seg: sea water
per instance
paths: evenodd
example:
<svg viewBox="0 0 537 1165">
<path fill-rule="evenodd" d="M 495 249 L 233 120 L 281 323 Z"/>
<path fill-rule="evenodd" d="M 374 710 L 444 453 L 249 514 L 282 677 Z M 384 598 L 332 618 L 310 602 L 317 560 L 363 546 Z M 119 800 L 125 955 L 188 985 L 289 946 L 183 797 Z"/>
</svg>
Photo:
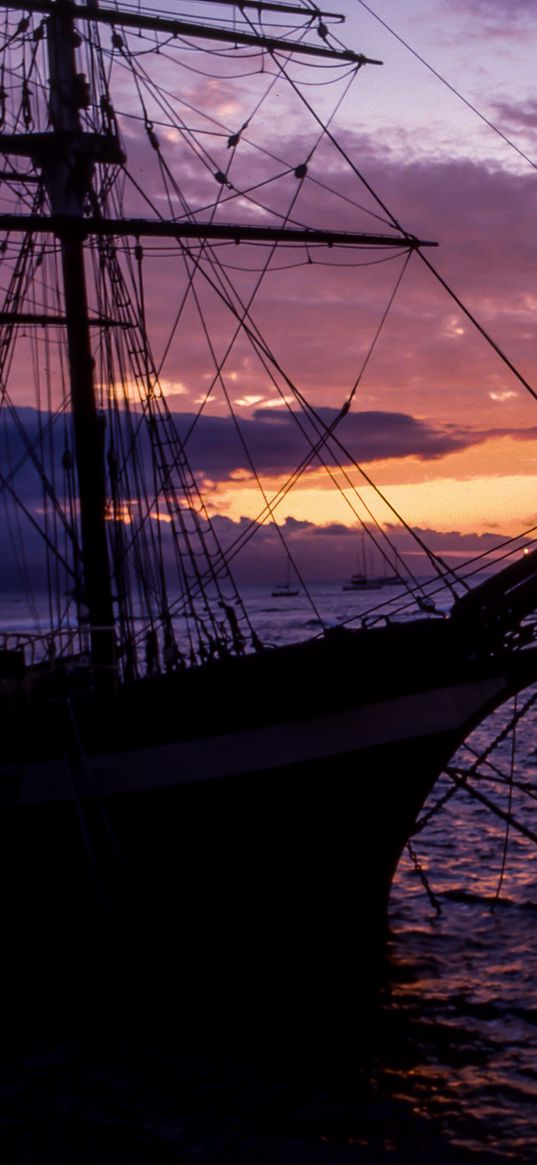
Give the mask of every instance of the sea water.
<svg viewBox="0 0 537 1165">
<path fill-rule="evenodd" d="M 141 1033 L 134 1013 L 130 1031 L 36 1033 L 11 1031 L 0 1051 L 0 1075 L 2 1159 L 6 1164 L 79 1162 L 152 1165 L 162 1162 L 250 1165 L 337 1165 L 345 1163 L 484 1165 L 537 1162 L 537 848 L 464 790 L 446 799 L 452 785 L 442 777 L 428 805 L 442 804 L 401 861 L 391 896 L 391 938 L 387 979 L 376 1019 L 365 1037 L 353 1032 L 341 1059 L 334 1049 L 302 1061 L 283 1044 L 268 1055 L 263 1051 L 183 1047 L 179 1032 Z M 512 708 L 507 708 L 478 729 L 457 759 L 465 767 L 499 735 L 500 741 L 474 787 L 537 833 L 537 801 L 508 784 L 511 774 L 537 796 L 537 719 L 533 710 L 518 722 L 515 737 L 505 732 Z M 273 600 L 269 588 L 251 588 L 250 606 L 256 631 L 265 642 L 276 644 L 317 633 L 322 624 L 376 618 L 375 608 L 391 593 L 344 593 L 338 585 L 315 586 L 313 608 L 304 595 Z M 16 607 L 8 602 L 4 614 L 16 625 Z M 399 617 L 415 617 L 416 611 L 404 608 Z"/>
</svg>

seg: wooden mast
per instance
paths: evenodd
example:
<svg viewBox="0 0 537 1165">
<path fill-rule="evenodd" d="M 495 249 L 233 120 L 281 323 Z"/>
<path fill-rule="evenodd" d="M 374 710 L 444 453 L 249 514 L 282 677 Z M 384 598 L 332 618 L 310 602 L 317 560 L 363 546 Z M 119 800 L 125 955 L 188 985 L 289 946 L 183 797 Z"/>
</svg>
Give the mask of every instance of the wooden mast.
<svg viewBox="0 0 537 1165">
<path fill-rule="evenodd" d="M 91 347 L 83 242 L 81 231 L 59 231 L 64 292 L 66 325 L 76 465 L 78 478 L 83 572 L 83 599 L 89 615 L 92 663 L 98 669 L 113 669 L 115 662 L 114 620 L 105 518 L 104 428 L 96 407 L 93 358 Z M 79 110 L 88 102 L 84 77 L 77 73 L 75 50 L 77 41 L 71 5 L 59 0 L 47 20 L 47 41 L 50 76 L 50 116 L 53 134 L 47 135 L 51 144 L 40 160 L 53 215 L 59 214 L 78 223 L 83 218 L 85 201 L 90 190 L 95 152 L 93 135 L 83 134 Z"/>
</svg>

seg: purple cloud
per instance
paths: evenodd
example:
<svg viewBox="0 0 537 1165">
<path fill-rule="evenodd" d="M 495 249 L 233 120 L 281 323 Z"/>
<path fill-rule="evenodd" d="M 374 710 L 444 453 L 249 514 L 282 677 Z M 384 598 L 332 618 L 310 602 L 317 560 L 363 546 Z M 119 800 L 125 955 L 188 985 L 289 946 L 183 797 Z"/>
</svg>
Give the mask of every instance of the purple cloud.
<svg viewBox="0 0 537 1165">
<path fill-rule="evenodd" d="M 337 419 L 338 411 L 328 408 L 317 409 L 317 422 L 289 411 L 259 408 L 249 417 L 202 416 L 199 420 L 191 413 L 173 413 L 173 423 L 180 440 L 185 441 L 188 459 L 198 478 L 216 482 L 228 482 L 240 475 L 249 476 L 253 465 L 262 478 L 275 475 L 290 475 L 306 460 L 307 468 L 318 469 L 321 463 L 318 456 L 311 456 L 312 448 L 318 446 L 320 437 Z M 319 449 L 323 463 L 329 466 L 413 457 L 423 461 L 436 460 L 495 438 L 509 436 L 521 441 L 535 440 L 537 428 L 514 430 L 504 428 L 476 429 L 452 424 L 441 425 L 402 413 L 377 411 L 357 411 L 348 414 Z M 21 435 L 22 429 L 5 410 L 0 431 L 0 462 L 4 479 L 0 489 L 9 500 L 11 486 L 25 504 L 33 508 L 43 506 L 43 482 L 36 466 L 40 449 L 46 448 L 49 481 L 55 481 L 60 504 L 63 496 L 63 455 L 69 445 L 64 426 L 65 417 L 48 427 L 48 415 L 27 408 L 18 414 L 24 421 L 25 439 Z M 106 447 L 114 447 L 116 460 L 121 463 L 120 448 L 137 448 L 140 468 L 150 484 L 153 480 L 148 433 L 144 426 L 139 429 L 135 413 L 134 428 L 125 413 L 112 435 L 112 429 L 107 430 Z"/>
<path fill-rule="evenodd" d="M 378 156 L 367 137 L 348 132 L 342 139 L 346 150 L 359 157 L 364 173 L 408 230 L 439 243 L 438 250 L 425 252 L 485 326 L 527 370 L 533 364 L 533 317 L 528 305 L 534 293 L 534 274 L 537 264 L 535 177 L 464 159 L 401 157 L 395 148 Z M 293 382 L 316 403 L 341 405 L 363 362 L 400 268 L 401 258 L 378 264 L 377 252 L 311 250 L 309 266 L 305 250 L 287 250 L 279 261 L 288 266 L 284 280 L 265 275 L 251 317 Z M 404 398 L 421 414 L 430 408 L 431 393 L 450 392 L 453 403 L 464 394 L 464 408 L 483 416 L 490 389 L 495 389 L 503 368 L 464 320 L 465 344 L 457 342 L 449 321 L 461 322 L 459 310 L 414 256 L 360 389 L 369 395 L 362 404 L 396 409 Z M 186 306 L 162 371 L 169 384 L 181 383 L 185 404 L 202 396 L 216 378 L 215 353 L 221 359 L 234 335 L 236 321 L 219 296 L 210 257 L 207 253 L 196 276 L 199 300 Z M 356 177 L 344 173 L 340 160 L 328 145 L 316 153 L 292 215 L 312 227 L 333 223 L 338 230 L 388 230 L 387 226 L 357 208 L 358 201 L 378 210 Z M 165 347 L 191 268 L 179 257 L 169 269 L 149 247 L 147 258 L 149 324 L 156 337 L 156 359 Z M 265 366 L 247 339 L 236 340 L 223 365 L 222 376 L 234 398 L 275 395 L 274 380 L 287 390 L 274 366 Z M 246 303 L 268 253 L 232 244 L 218 252 Z M 289 141 L 285 150 L 295 162 L 304 156 L 307 142 L 302 138 Z M 336 182 L 344 198 L 330 197 L 315 179 Z M 200 335 L 200 310 L 213 336 L 213 353 Z M 283 208 L 285 199 L 274 188 L 272 206 Z M 223 220 L 234 216 L 231 203 L 220 215 Z M 481 386 L 473 397 L 468 392 L 472 384 Z M 238 161 L 236 181 L 240 189 L 241 165 Z M 504 373 L 510 387 L 516 387 L 509 373 Z"/>
<path fill-rule="evenodd" d="M 188 452 L 195 469 L 212 479 L 221 480 L 228 478 L 236 471 L 251 469 L 247 449 L 258 472 L 266 475 L 291 473 L 309 454 L 323 432 L 313 422 L 288 411 L 260 408 L 248 419 L 239 419 L 239 428 L 244 444 L 238 439 L 234 424 L 228 417 L 205 417 L 189 441 Z M 411 456 L 426 460 L 433 459 L 460 450 L 484 439 L 483 434 L 430 424 L 405 414 L 374 411 L 350 413 L 335 431 L 336 441 L 330 439 L 322 448 L 322 459 L 332 465 L 346 459 L 338 443 L 342 443 L 355 461 L 362 462 Z M 338 416 L 336 410 L 321 407 L 317 413 L 325 427 L 332 426 Z M 179 431 L 188 431 L 192 418 L 177 416 Z M 311 462 L 313 469 L 319 466 L 319 460 L 316 456 Z"/>
<path fill-rule="evenodd" d="M 532 22 L 535 14 L 535 6 L 533 0 L 448 0 L 446 7 L 451 9 L 455 12 L 472 17 L 478 16 L 489 24 L 501 22 L 510 30 L 514 22 L 522 21 L 531 18 Z"/>
<path fill-rule="evenodd" d="M 503 121 L 515 128 L 530 129 L 534 130 L 537 126 L 537 101 L 528 101 L 524 103 L 519 103 L 497 102 L 495 107 Z"/>
</svg>

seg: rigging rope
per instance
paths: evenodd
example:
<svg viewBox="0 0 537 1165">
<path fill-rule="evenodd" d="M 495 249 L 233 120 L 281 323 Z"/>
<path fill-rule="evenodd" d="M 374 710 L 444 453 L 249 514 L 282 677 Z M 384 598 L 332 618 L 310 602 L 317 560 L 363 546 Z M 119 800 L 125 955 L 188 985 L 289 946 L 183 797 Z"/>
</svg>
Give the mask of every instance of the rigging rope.
<svg viewBox="0 0 537 1165">
<path fill-rule="evenodd" d="M 322 432 L 322 423 L 320 423 L 318 415 L 314 413 L 314 410 L 300 397 L 296 388 L 287 377 L 287 382 L 289 387 L 297 397 L 302 405 L 307 411 L 309 407 L 310 417 L 314 414 L 316 423 L 317 423 L 318 431 Z M 238 335 L 239 329 L 245 330 L 245 317 L 249 314 L 247 305 L 246 310 L 242 304 L 240 314 L 228 300 L 228 305 L 232 311 L 234 311 L 237 316 L 238 322 L 237 333 Z M 429 549 L 423 542 L 422 544 L 422 548 L 427 555 L 434 569 L 440 574 L 444 564 L 438 564 L 435 557 Z M 326 134 L 332 141 L 332 136 L 329 131 L 328 127 L 329 123 L 325 124 L 314 114 L 315 118 L 320 126 L 321 132 L 319 140 L 321 140 Z M 387 501 L 383 494 L 367 475 L 366 476 L 367 482 L 378 494 L 384 502 L 388 505 Z M 283 64 L 278 66 L 280 71 L 287 80 L 289 80 L 287 72 Z M 402 517 L 398 512 L 394 510 L 394 507 L 389 507 L 394 511 L 394 515 L 400 523 L 402 521 Z M 338 108 L 349 87 L 350 81 L 341 97 L 336 108 Z M 355 487 L 350 479 L 348 479 L 347 484 L 350 488 L 354 489 Z M 309 110 L 313 113 L 309 104 L 301 95 L 301 98 L 307 106 Z M 302 172 L 299 167 L 296 173 L 300 173 L 300 177 L 305 177 L 305 173 Z M 204 402 L 201 407 L 200 412 L 206 404 L 209 394 L 206 397 Z M 363 473 L 362 468 L 354 463 L 355 467 L 359 470 L 360 473 Z M 268 259 L 267 262 L 262 270 L 262 274 L 266 270 L 268 263 Z M 218 198 L 217 201 L 213 208 L 213 215 L 218 204 Z M 253 300 L 256 288 L 250 298 L 250 304 Z M 278 367 L 278 371 L 283 375 L 282 369 Z M 292 84 L 296 91 L 298 91 L 293 82 L 289 82 Z M 289 210 L 288 212 L 285 221 L 289 218 Z M 251 117 L 247 120 L 247 124 L 251 121 Z M 410 528 L 407 524 L 407 528 L 410 533 Z M 145 111 L 145 117 L 147 118 L 147 111 Z M 229 173 L 229 163 L 228 165 L 227 173 Z M 215 379 L 218 378 L 218 369 L 217 371 L 217 375 Z M 224 173 L 223 177 L 225 180 L 226 176 Z M 170 174 L 170 180 L 173 180 Z M 221 195 L 221 191 L 220 190 L 219 199 Z M 244 190 L 240 193 L 244 194 Z M 358 70 L 355 70 L 355 75 Z M 196 261 L 199 265 L 199 260 Z M 254 342 L 255 347 L 255 340 L 250 342 Z M 192 278 L 191 280 L 191 287 L 192 285 Z M 258 357 L 260 354 L 258 350 Z M 144 110 L 145 110 L 145 106 L 143 106 Z M 356 385 L 354 391 L 356 391 Z M 269 359 L 271 355 L 269 354 Z M 123 53 L 123 45 L 122 48 Z"/>
</svg>

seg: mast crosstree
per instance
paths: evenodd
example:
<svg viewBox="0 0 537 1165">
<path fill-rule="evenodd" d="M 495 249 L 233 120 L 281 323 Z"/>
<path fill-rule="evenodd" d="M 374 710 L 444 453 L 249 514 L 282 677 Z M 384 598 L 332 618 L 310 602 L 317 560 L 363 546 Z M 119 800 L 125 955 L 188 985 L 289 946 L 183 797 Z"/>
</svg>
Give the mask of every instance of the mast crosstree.
<svg viewBox="0 0 537 1165">
<path fill-rule="evenodd" d="M 139 12 L 131 12 L 99 7 L 97 1 L 83 5 L 74 4 L 67 0 L 29 0 L 23 7 L 29 12 L 49 14 L 60 8 L 69 10 L 73 20 L 83 19 L 116 27 L 165 33 L 175 37 L 184 36 L 220 41 L 238 46 L 253 46 L 275 52 L 296 53 L 316 58 L 333 59 L 352 62 L 359 66 L 366 64 L 381 65 L 382 62 L 340 47 L 317 46 L 306 42 L 271 37 L 258 33 L 246 33 L 234 28 L 228 29 L 212 24 L 203 24 L 162 16 L 153 16 Z M 318 19 L 320 35 L 325 36 L 321 19 L 324 14 L 317 9 L 311 10 L 294 6 L 258 3 L 246 7 L 255 7 L 260 13 L 266 8 L 272 11 L 300 14 L 309 18 L 308 24 Z M 14 0 L 0 0 L 0 8 L 20 9 L 21 5 Z M 244 6 L 237 2 L 236 6 L 239 10 Z"/>
</svg>

